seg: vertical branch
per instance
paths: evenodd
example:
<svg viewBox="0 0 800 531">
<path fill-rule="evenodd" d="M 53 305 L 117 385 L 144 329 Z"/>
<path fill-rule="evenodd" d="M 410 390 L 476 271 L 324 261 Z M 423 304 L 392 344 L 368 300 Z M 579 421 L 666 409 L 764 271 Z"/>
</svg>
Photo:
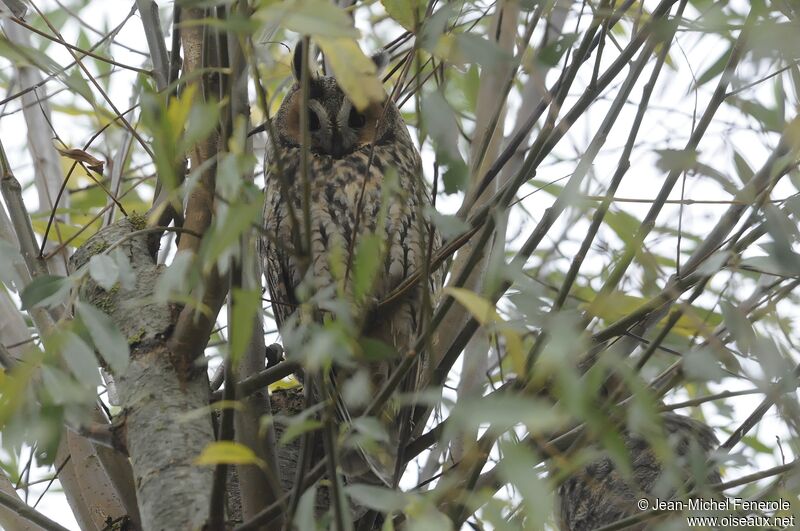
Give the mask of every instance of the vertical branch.
<svg viewBox="0 0 800 531">
<path fill-rule="evenodd" d="M 514 65 L 497 65 L 482 69 L 477 103 L 475 131 L 472 140 L 470 161 L 472 178 L 467 195 L 474 194 L 480 181 L 479 177 L 483 174 L 484 161 L 493 160 L 497 157 L 502 138 L 502 126 L 506 113 L 506 98 L 511 89 L 517 68 L 527 47 L 523 45 L 520 49 Z M 480 387 L 488 368 L 490 354 L 488 337 L 485 332 L 478 332 L 465 347 L 463 368 L 458 385 L 458 396 L 462 398 L 473 392 L 480 392 Z M 490 30 L 490 38 L 494 37 L 500 49 L 512 56 L 517 35 L 518 20 L 520 11 L 518 2 L 502 1 L 497 3 Z M 491 259 L 488 255 L 493 244 L 490 238 L 479 252 L 480 259 L 472 268 L 463 286 L 473 291 L 481 291 Z M 459 252 L 452 266 L 452 274 L 457 277 L 465 268 L 480 239 L 476 237 L 469 241 Z M 461 434 L 454 439 L 451 449 L 453 459 L 458 462 L 463 458 L 467 440 L 474 441 L 477 432 L 468 434 Z M 463 312 L 452 311 L 441 324 L 442 328 L 461 327 L 466 323 L 468 316 Z M 527 44 L 541 12 L 540 4 L 528 26 L 523 43 Z M 505 224 L 500 222 L 491 238 L 498 242 L 505 242 Z M 475 200 L 475 207 L 480 208 L 490 199 L 491 193 L 487 189 Z"/>
<path fill-rule="evenodd" d="M 150 51 L 150 55 L 153 66 L 153 75 L 155 79 L 158 92 L 166 90 L 170 76 L 170 63 L 166 48 L 164 35 L 161 29 L 158 6 L 154 0 L 136 0 L 136 4 L 138 8 L 148 47 Z"/>
<path fill-rule="evenodd" d="M 21 185 L 12 172 L 2 142 L 0 142 L 0 189 L 2 193 L 21 253 L 27 267 L 27 274 L 24 278 L 34 279 L 41 276 L 49 274 L 48 266 L 45 261 L 38 253 L 38 248 L 28 212 L 23 201 Z M 30 314 L 41 334 L 48 334 L 54 326 L 53 316 L 44 308 L 39 307 L 30 309 Z"/>
<path fill-rule="evenodd" d="M 271 414 L 269 390 L 261 389 L 255 393 L 240 398 L 241 408 L 234 411 L 234 431 L 236 441 L 250 448 L 267 466 L 266 473 L 254 465 L 242 465 L 237 468 L 242 505 L 242 516 L 245 521 L 249 520 L 261 511 L 281 498 L 283 491 L 278 479 L 279 475 L 275 429 L 271 422 L 262 433 L 259 420 L 262 416 Z M 231 63 L 230 90 L 232 123 L 234 127 L 241 126 L 240 122 L 244 122 L 246 131 L 250 129 L 250 108 L 248 98 L 248 60 L 256 61 L 255 56 L 247 57 L 243 43 L 238 34 L 228 33 L 228 49 Z M 264 369 L 266 347 L 264 338 L 263 317 L 260 311 L 253 319 L 251 337 L 246 350 L 229 382 L 239 381 Z M 247 290 L 258 290 L 261 285 L 261 267 L 258 253 L 253 251 L 257 248 L 257 235 L 250 231 L 242 236 L 240 248 L 242 275 L 242 289 Z M 266 525 L 267 531 L 277 531 L 284 525 L 281 517 Z M 237 14 L 245 18 L 250 15 L 246 2 L 239 2 Z M 252 153 L 252 138 L 247 138 L 245 152 Z M 243 176 L 246 182 L 252 183 L 254 176 L 252 171 Z M 238 326 L 247 326 L 247 323 L 238 323 Z"/>
<path fill-rule="evenodd" d="M 214 198 L 219 144 L 219 130 L 215 130 L 205 139 L 198 142 L 190 155 L 192 169 L 203 168 L 197 182 L 190 192 L 186 203 L 184 228 L 188 231 L 183 234 L 178 245 L 178 252 L 189 252 L 195 254 L 199 249 L 201 238 L 210 227 L 214 211 Z M 197 294 L 208 311 L 199 313 L 193 305 L 185 305 L 181 311 L 169 342 L 169 349 L 180 358 L 189 361 L 199 357 L 207 342 L 217 315 L 225 298 L 228 287 L 214 267 L 204 279 L 201 289 Z M 181 32 L 181 39 L 185 53 L 183 73 L 187 76 L 206 67 L 206 59 L 215 56 L 209 48 L 211 41 L 206 36 L 206 26 L 200 22 L 207 16 L 203 8 L 184 8 L 181 12 L 182 21 L 187 23 Z M 211 98 L 219 93 L 218 81 L 212 76 L 204 75 L 194 79 L 192 83 L 199 85 L 198 97 Z"/>
<path fill-rule="evenodd" d="M 201 171 L 198 181 L 190 193 L 186 205 L 184 228 L 191 230 L 181 237 L 178 251 L 196 252 L 200 244 L 200 238 L 192 233 L 204 235 L 211 223 L 213 213 L 216 166 L 219 132 L 214 130 L 205 140 L 199 141 L 190 155 L 192 169 L 205 168 Z M 205 10 L 198 8 L 183 8 L 182 19 L 187 25 L 181 29 L 181 37 L 184 53 L 183 75 L 187 76 L 206 67 L 204 57 L 214 57 L 206 47 L 206 26 L 199 22 L 207 16 Z M 218 91 L 210 76 L 205 75 L 195 78 L 191 83 L 200 86 L 196 96 L 206 98 L 217 95 Z"/>
</svg>

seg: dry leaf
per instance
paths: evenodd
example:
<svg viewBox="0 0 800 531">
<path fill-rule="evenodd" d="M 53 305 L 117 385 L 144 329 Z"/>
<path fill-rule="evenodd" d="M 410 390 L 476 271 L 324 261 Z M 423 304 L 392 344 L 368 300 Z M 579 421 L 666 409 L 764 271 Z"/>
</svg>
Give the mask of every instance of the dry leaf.
<svg viewBox="0 0 800 531">
<path fill-rule="evenodd" d="M 83 150 L 76 148 L 65 150 L 58 148 L 56 148 L 61 155 L 65 157 L 85 164 L 90 169 L 101 175 L 103 174 L 104 166 L 105 162 L 94 157 Z"/>
</svg>

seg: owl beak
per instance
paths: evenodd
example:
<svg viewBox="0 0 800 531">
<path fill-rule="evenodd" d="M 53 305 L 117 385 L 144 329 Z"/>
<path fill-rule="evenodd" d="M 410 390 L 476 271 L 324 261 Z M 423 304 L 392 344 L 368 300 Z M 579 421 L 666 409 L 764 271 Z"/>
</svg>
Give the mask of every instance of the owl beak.
<svg viewBox="0 0 800 531">
<path fill-rule="evenodd" d="M 346 153 L 346 148 L 344 144 L 340 135 L 335 135 L 332 141 L 331 149 L 331 153 L 335 158 L 339 158 Z"/>
<path fill-rule="evenodd" d="M 337 158 L 341 157 L 345 153 L 344 145 L 341 135 L 333 135 L 333 139 L 331 143 L 331 155 Z"/>
</svg>

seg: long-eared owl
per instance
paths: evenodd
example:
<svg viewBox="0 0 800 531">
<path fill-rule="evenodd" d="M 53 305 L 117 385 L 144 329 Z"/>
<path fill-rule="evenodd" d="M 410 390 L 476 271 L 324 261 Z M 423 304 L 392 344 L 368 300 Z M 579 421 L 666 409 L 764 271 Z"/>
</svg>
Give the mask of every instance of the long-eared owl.
<svg viewBox="0 0 800 531">
<path fill-rule="evenodd" d="M 566 479 L 558 489 L 560 527 L 565 531 L 587 531 L 610 525 L 626 517 L 642 514 L 643 510 L 638 501 L 655 499 L 670 500 L 688 485 L 693 485 L 692 489 L 722 481 L 716 466 L 707 466 L 706 461 L 718 442 L 712 430 L 706 424 L 689 417 L 667 412 L 661 416 L 666 442 L 674 454 L 674 460 L 669 467 L 665 456 L 652 447 L 646 438 L 626 430 L 622 435 L 631 465 L 630 476 L 619 470 L 609 455 L 603 455 Z M 675 524 L 680 513 L 668 513 L 665 517 L 655 520 L 647 520 L 624 528 L 638 531 L 657 528 L 656 522 L 671 517 Z"/>
<path fill-rule="evenodd" d="M 412 349 L 419 329 L 424 287 L 434 292 L 441 286 L 441 274 L 433 271 L 426 286 L 421 282 L 377 316 L 375 301 L 381 300 L 415 270 L 422 270 L 426 259 L 440 244 L 439 236 L 424 219 L 423 211 L 430 202 L 422 177 L 421 160 L 398 109 L 389 97 L 360 111 L 349 101 L 334 77 L 309 73 L 307 108 L 309 142 L 306 177 L 303 170 L 301 113 L 304 100 L 301 79 L 303 46 L 298 44 L 293 61 L 296 82 L 285 97 L 274 119 L 273 133 L 267 152 L 264 221 L 264 234 L 261 239 L 261 254 L 275 317 L 280 332 L 297 309 L 300 301 L 296 289 L 301 283 L 315 293 L 340 287 L 344 273 L 345 294 L 351 295 L 353 256 L 361 241 L 369 235 L 380 244 L 380 264 L 370 296 L 366 301 L 355 305 L 364 336 L 382 341 L 404 356 Z M 370 364 L 368 377 L 373 397 L 395 366 L 393 361 Z M 408 382 L 411 387 L 417 386 L 427 365 L 421 358 Z M 307 241 L 305 226 L 310 226 L 310 252 L 303 254 L 301 250 Z M 384 483 L 391 476 L 379 473 Z M 380 66 L 381 59 L 377 56 L 372 59 Z"/>
</svg>

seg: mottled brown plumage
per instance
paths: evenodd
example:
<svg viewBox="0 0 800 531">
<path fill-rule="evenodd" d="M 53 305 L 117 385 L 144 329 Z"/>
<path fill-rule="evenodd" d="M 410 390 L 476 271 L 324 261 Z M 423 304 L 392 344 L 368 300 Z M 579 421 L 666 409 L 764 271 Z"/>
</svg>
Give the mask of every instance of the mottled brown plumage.
<svg viewBox="0 0 800 531">
<path fill-rule="evenodd" d="M 676 490 L 694 477 L 690 471 L 697 463 L 691 459 L 694 450 L 702 466 L 710 451 L 716 448 L 718 442 L 711 429 L 701 422 L 675 413 L 664 413 L 662 418 L 666 441 L 676 460 L 675 464 L 682 476 L 675 479 L 681 484 L 676 486 L 664 476 L 664 465 L 643 436 L 627 431 L 622 434 L 632 468 L 632 477 L 623 477 L 610 457 L 603 457 L 593 462 L 564 481 L 558 491 L 559 496 L 561 528 L 565 531 L 586 531 L 614 523 L 626 517 L 641 513 L 636 502 L 642 498 L 668 500 L 675 496 Z M 716 469 L 707 469 L 705 484 L 720 482 L 720 476 Z M 651 528 L 655 523 L 651 520 L 624 529 L 642 530 Z"/>
<path fill-rule="evenodd" d="M 423 208 L 430 203 L 422 178 L 421 160 L 397 108 L 391 100 L 374 104 L 361 112 L 354 108 L 332 77 L 310 76 L 308 106 L 310 142 L 308 175 L 311 253 L 301 254 L 306 237 L 304 214 L 304 179 L 301 162 L 301 108 L 303 101 L 300 83 L 295 84 L 285 98 L 274 120 L 275 138 L 270 139 L 267 164 L 264 219 L 265 235 L 261 240 L 261 252 L 278 329 L 283 330 L 291 316 L 295 315 L 300 301 L 296 289 L 301 283 L 315 293 L 335 289 L 348 295 L 356 322 L 361 323 L 364 335 L 383 341 L 404 355 L 412 348 L 418 331 L 422 299 L 422 286 L 418 286 L 380 315 L 376 314 L 375 305 L 412 272 L 422 268 L 428 252 L 429 224 L 423 220 Z M 379 252 L 381 265 L 370 296 L 354 302 L 352 283 L 353 255 L 366 235 L 376 235 L 381 243 Z M 389 375 L 393 364 L 384 362 L 369 366 L 373 396 Z M 428 287 L 435 292 L 441 286 L 441 274 L 432 275 Z M 417 375 L 409 385 L 415 386 L 426 364 L 419 359 Z M 385 483 L 392 474 L 389 464 L 380 476 Z M 434 233 L 433 250 L 439 246 L 439 237 Z M 340 370 L 337 379 L 349 374 Z M 316 318 L 322 315 L 317 307 Z"/>
</svg>

